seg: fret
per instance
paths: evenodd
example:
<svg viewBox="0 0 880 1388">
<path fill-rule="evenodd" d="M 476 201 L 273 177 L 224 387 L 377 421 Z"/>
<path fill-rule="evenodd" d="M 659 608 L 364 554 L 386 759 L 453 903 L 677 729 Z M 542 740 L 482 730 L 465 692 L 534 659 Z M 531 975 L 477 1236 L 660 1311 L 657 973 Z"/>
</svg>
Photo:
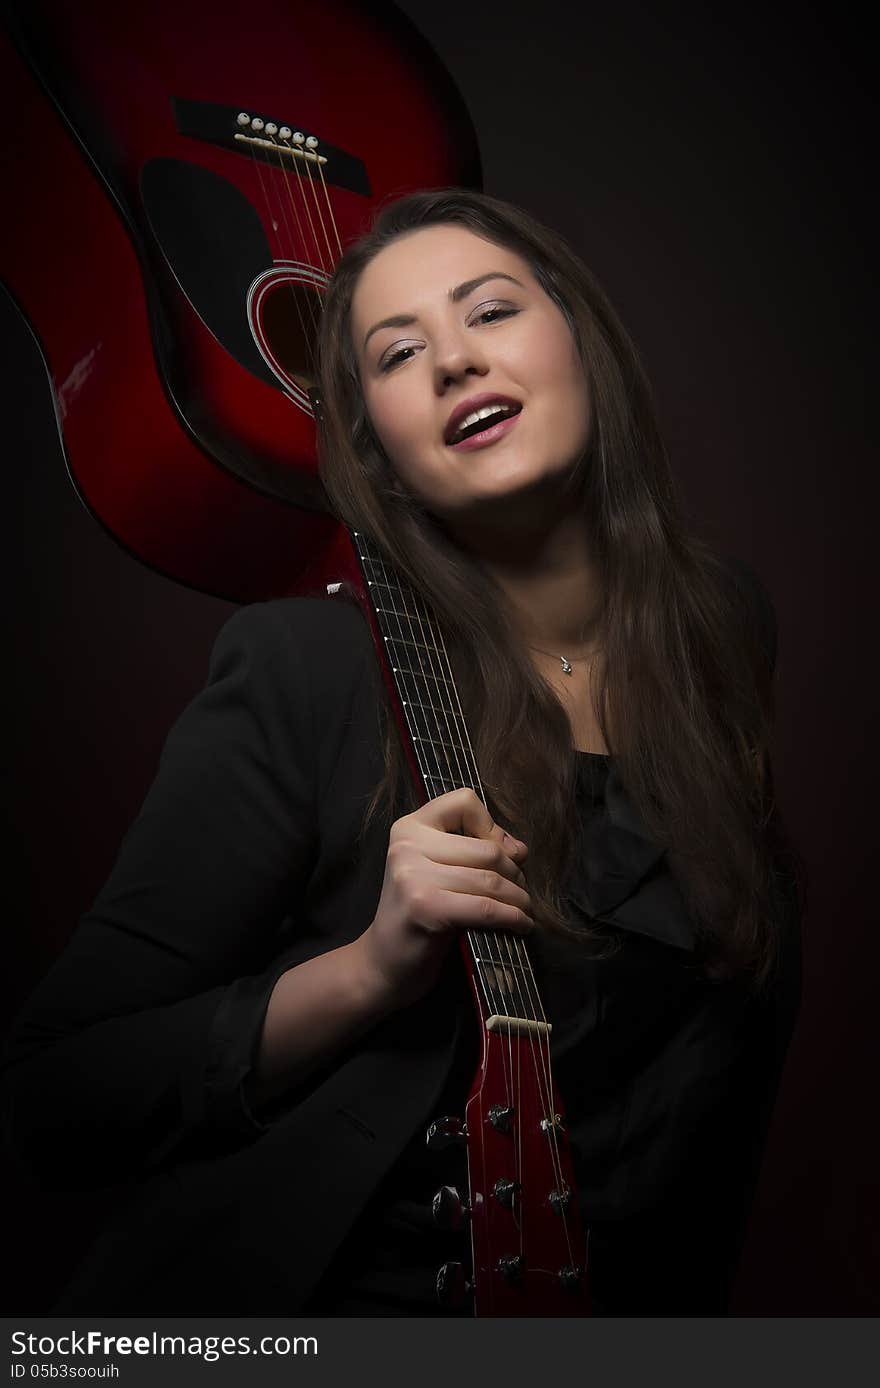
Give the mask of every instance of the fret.
<svg viewBox="0 0 880 1388">
<path fill-rule="evenodd" d="M 415 709 L 430 713 L 436 716 L 440 716 L 440 712 L 435 705 L 426 704 L 413 700 L 400 700 L 405 709 Z M 444 717 L 450 717 L 460 723 L 464 729 L 465 724 L 462 714 L 457 710 L 444 710 L 442 712 Z"/>
<path fill-rule="evenodd" d="M 447 692 L 455 686 L 449 678 L 436 675 L 424 669 L 417 669 L 394 663 L 391 667 L 393 674 L 415 677 L 415 679 L 429 681 L 434 685 Z"/>
<path fill-rule="evenodd" d="M 428 610 L 423 600 L 410 586 L 393 576 L 385 578 L 377 577 L 367 578 L 367 586 L 372 590 L 378 590 L 380 594 L 383 592 L 390 595 L 392 599 L 405 598 L 413 603 L 415 607 L 423 616 L 427 615 Z M 397 606 L 396 601 L 392 603 L 392 611 Z M 375 591 L 370 595 L 375 598 Z"/>
<path fill-rule="evenodd" d="M 442 783 L 451 783 L 448 788 L 457 788 L 468 783 L 473 779 L 472 768 L 468 766 L 466 758 L 460 756 L 450 757 L 442 757 L 432 748 L 414 744 L 415 755 L 424 779 Z"/>
<path fill-rule="evenodd" d="M 396 581 L 379 578 L 367 578 L 367 586 L 372 590 L 383 590 L 392 600 L 391 611 L 395 613 L 398 603 L 394 600 L 398 599 L 411 601 L 424 620 L 429 614 L 418 596 L 407 583 L 405 586 L 401 580 Z M 371 597 L 375 595 L 371 592 Z"/>
<path fill-rule="evenodd" d="M 427 783 L 433 783 L 441 785 L 441 790 L 436 792 L 432 792 L 432 796 L 463 788 L 470 788 L 476 790 L 476 788 L 470 781 L 466 780 L 451 781 L 449 777 L 423 773 L 423 780 Z"/>
<path fill-rule="evenodd" d="M 441 658 L 441 654 L 436 645 L 430 645 L 401 636 L 386 634 L 382 639 L 387 643 L 403 646 L 408 646 L 420 651 L 425 652 L 433 657 Z"/>
<path fill-rule="evenodd" d="M 410 735 L 412 741 L 423 745 L 441 749 L 455 753 L 457 755 L 462 755 L 464 751 L 463 747 L 444 741 L 424 736 L 418 733 L 411 732 Z"/>
<path fill-rule="evenodd" d="M 489 965 L 510 970 L 512 969 L 527 975 L 532 976 L 532 971 L 530 965 L 514 962 L 509 959 L 495 958 L 488 956 L 481 956 L 474 953 L 474 962 L 480 965 Z"/>
<path fill-rule="evenodd" d="M 375 612 L 400 618 L 405 618 L 411 622 L 417 622 L 421 625 L 427 624 L 428 620 L 425 615 L 413 613 L 406 610 L 399 611 L 395 609 L 390 609 L 374 603 L 373 606 Z"/>
<path fill-rule="evenodd" d="M 458 715 L 444 719 L 437 710 L 426 710 L 434 716 L 428 718 L 417 708 L 404 702 L 404 710 L 408 732 L 412 741 L 428 749 L 441 749 L 461 760 L 469 762 L 473 769 L 473 754 L 466 736 L 463 719 Z"/>
</svg>

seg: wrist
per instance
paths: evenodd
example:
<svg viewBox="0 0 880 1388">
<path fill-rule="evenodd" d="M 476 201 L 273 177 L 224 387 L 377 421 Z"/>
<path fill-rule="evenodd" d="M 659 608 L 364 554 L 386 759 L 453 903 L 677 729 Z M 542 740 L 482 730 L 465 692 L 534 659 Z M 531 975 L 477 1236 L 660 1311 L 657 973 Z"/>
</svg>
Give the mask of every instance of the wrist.
<svg viewBox="0 0 880 1388">
<path fill-rule="evenodd" d="M 358 1010 L 378 1021 L 395 1009 L 393 991 L 387 978 L 377 966 L 369 947 L 368 933 L 367 931 L 343 948 L 348 966 L 349 982 Z"/>
</svg>

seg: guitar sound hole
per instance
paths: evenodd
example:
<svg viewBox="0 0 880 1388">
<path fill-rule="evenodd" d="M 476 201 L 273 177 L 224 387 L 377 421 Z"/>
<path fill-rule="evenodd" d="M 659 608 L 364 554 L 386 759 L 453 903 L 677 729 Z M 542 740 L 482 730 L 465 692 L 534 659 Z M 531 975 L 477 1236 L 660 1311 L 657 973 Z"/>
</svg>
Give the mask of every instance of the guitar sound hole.
<svg viewBox="0 0 880 1388">
<path fill-rule="evenodd" d="M 261 334 L 279 368 L 288 379 L 306 392 L 316 381 L 314 350 L 321 307 L 320 293 L 312 286 L 291 281 L 279 281 L 266 292 L 261 305 Z"/>
</svg>

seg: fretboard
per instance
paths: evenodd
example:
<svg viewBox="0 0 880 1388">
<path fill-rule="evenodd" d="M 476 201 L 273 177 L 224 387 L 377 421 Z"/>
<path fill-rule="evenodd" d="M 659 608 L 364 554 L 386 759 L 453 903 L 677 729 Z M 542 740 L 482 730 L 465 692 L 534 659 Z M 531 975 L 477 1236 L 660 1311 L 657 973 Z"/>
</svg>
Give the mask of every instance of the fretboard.
<svg viewBox="0 0 880 1388">
<path fill-rule="evenodd" d="M 427 604 L 386 560 L 370 538 L 355 530 L 353 538 L 381 636 L 385 654 L 406 722 L 406 727 L 427 795 L 431 798 L 460 787 L 470 787 L 484 800 L 480 779 L 443 635 Z"/>
<path fill-rule="evenodd" d="M 408 735 L 426 794 L 432 798 L 461 787 L 470 787 L 485 804 L 485 796 L 441 628 L 426 602 L 385 558 L 372 540 L 361 532 L 351 531 L 392 679 L 403 711 Z M 467 931 L 469 949 L 479 987 L 485 1022 L 493 1029 L 548 1029 L 528 955 L 521 937 L 502 931 Z"/>
</svg>

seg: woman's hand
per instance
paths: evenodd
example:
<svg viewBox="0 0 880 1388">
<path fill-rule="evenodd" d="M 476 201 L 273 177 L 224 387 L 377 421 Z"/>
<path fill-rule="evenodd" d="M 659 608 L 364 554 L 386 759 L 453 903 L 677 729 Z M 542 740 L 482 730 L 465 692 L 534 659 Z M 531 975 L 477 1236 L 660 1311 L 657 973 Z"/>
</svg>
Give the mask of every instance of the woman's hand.
<svg viewBox="0 0 880 1388">
<path fill-rule="evenodd" d="M 380 901 L 373 922 L 355 944 L 363 968 L 392 1010 L 415 1002 L 432 988 L 455 936 L 462 929 L 494 929 L 525 933 L 534 929 L 530 900 L 519 864 L 525 860 L 527 847 L 506 833 L 471 789 L 461 788 L 435 798 L 392 824 Z"/>
</svg>

